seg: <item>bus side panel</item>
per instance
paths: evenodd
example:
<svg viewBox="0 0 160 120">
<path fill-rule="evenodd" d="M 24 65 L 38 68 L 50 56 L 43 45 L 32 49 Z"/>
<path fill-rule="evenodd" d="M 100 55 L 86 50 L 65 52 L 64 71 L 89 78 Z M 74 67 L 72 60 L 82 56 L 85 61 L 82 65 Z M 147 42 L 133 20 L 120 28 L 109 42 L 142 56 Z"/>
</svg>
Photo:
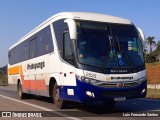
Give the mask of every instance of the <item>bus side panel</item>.
<svg viewBox="0 0 160 120">
<path fill-rule="evenodd" d="M 9 88 L 15 91 L 17 91 L 17 87 L 18 79 L 20 79 L 19 68 L 19 66 L 18 65 L 12 66 L 8 64 L 8 82 Z"/>
<path fill-rule="evenodd" d="M 64 62 L 60 64 L 63 64 L 63 72 L 62 77 L 63 75 L 61 82 L 62 80 L 62 84 L 60 86 L 59 84 L 60 97 L 63 99 L 69 100 L 78 101 L 78 99 L 77 94 L 78 96 L 77 89 L 76 79 L 75 72 L 75 67 L 67 63 Z"/>
</svg>

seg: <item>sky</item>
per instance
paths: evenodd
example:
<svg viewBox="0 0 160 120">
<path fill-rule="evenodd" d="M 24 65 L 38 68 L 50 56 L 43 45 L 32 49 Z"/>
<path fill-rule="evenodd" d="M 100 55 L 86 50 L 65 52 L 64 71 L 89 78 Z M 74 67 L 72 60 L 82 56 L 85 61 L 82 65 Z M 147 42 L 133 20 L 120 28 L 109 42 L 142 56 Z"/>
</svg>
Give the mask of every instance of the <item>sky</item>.
<svg viewBox="0 0 160 120">
<path fill-rule="evenodd" d="M 141 28 L 145 34 L 146 37 L 150 36 L 154 36 L 156 41 L 160 40 L 160 0 L 0 0 L 0 67 L 2 67 L 6 65 L 8 60 L 8 51 L 9 47 L 15 43 L 15 42 L 33 29 L 51 16 L 57 13 L 62 12 L 70 11 L 81 12 L 93 12 L 112 15 L 115 16 L 126 18 L 130 20 L 137 26 Z"/>
</svg>

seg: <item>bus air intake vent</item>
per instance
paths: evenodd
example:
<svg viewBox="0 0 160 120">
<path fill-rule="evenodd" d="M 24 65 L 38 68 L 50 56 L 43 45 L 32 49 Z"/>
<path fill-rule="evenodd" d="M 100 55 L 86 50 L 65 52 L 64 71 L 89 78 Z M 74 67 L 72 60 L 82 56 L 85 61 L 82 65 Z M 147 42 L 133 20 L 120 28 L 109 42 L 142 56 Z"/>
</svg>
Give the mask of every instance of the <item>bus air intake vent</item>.
<svg viewBox="0 0 160 120">
<path fill-rule="evenodd" d="M 106 88 L 117 88 L 118 87 L 117 84 L 119 83 L 116 82 L 114 83 L 103 83 L 98 85 L 99 87 Z M 123 88 L 124 88 L 134 87 L 140 84 L 139 82 L 135 81 L 131 82 L 121 82 L 124 84 Z"/>
</svg>

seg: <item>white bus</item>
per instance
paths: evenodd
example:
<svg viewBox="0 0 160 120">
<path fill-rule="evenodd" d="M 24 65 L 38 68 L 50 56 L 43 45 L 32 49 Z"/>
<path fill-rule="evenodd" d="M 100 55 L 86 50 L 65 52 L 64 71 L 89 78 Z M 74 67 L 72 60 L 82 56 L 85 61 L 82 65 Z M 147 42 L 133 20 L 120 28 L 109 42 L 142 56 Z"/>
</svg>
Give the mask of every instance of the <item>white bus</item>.
<svg viewBox="0 0 160 120">
<path fill-rule="evenodd" d="M 47 96 L 53 98 L 56 107 L 62 108 L 66 105 L 66 101 L 75 101 L 85 103 L 95 101 L 102 101 L 107 106 L 112 106 L 118 101 L 134 98 L 142 98 L 146 96 L 146 75 L 143 51 L 143 41 L 144 37 L 142 31 L 136 28 L 132 22 L 126 19 L 102 14 L 79 12 L 65 12 L 54 15 L 37 27 L 10 47 L 8 57 L 9 55 L 8 70 L 8 79 L 9 85 L 18 90 L 18 93 L 21 99 L 25 98 L 29 94 L 34 94 L 42 96 Z"/>
</svg>

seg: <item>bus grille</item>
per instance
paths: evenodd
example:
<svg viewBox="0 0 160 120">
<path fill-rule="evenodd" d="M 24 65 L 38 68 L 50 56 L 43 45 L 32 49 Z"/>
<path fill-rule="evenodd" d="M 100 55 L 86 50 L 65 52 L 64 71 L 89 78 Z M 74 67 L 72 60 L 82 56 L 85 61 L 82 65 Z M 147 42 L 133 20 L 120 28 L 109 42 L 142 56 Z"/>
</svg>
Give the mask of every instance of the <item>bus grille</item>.
<svg viewBox="0 0 160 120">
<path fill-rule="evenodd" d="M 117 84 L 119 83 L 101 83 L 103 84 L 99 84 L 98 86 L 104 88 L 118 88 Z M 134 82 L 121 82 L 125 85 L 124 86 L 123 88 L 127 88 L 136 86 L 140 84 L 140 82 L 136 81 L 132 81 Z"/>
</svg>

